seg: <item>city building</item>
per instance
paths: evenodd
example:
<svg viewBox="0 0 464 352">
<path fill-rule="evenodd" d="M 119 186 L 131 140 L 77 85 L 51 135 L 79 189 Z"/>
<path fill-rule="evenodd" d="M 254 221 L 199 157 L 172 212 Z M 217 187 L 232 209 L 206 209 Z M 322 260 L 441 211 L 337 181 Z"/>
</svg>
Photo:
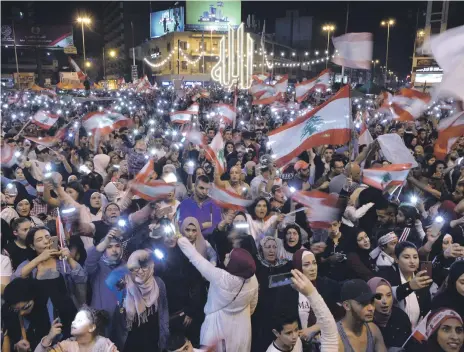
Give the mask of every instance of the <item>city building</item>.
<svg viewBox="0 0 464 352">
<path fill-rule="evenodd" d="M 276 19 L 275 24 L 275 40 L 279 43 L 300 50 L 311 50 L 313 31 L 313 17 L 309 16 L 299 16 L 299 10 L 288 10 L 285 17 Z"/>
</svg>

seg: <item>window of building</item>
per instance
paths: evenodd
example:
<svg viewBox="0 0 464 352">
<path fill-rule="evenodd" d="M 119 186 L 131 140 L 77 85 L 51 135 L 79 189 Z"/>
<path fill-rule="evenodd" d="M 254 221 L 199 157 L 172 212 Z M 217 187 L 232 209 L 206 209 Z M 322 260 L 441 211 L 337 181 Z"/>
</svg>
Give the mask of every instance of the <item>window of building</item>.
<svg viewBox="0 0 464 352">
<path fill-rule="evenodd" d="M 171 72 L 172 68 L 172 63 L 173 62 L 169 61 L 169 69 Z"/>
<path fill-rule="evenodd" d="M 182 50 L 187 50 L 188 46 L 187 42 L 185 41 L 179 41 L 179 45 Z"/>
<path fill-rule="evenodd" d="M 167 50 L 169 54 L 171 50 L 171 44 L 169 41 L 167 44 Z"/>
<path fill-rule="evenodd" d="M 181 67 L 183 71 L 187 70 L 187 61 L 182 61 L 181 63 Z"/>
</svg>

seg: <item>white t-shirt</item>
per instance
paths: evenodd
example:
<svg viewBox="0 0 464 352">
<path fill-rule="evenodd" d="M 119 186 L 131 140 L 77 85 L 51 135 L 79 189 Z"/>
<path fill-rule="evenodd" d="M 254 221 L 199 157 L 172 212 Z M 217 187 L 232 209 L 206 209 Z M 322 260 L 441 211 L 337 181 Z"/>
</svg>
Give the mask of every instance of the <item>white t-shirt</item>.
<svg viewBox="0 0 464 352">
<path fill-rule="evenodd" d="M 310 310 L 310 303 L 307 297 L 299 293 L 298 313 L 299 315 L 300 320 L 302 329 L 308 328 L 307 327 Z"/>
<path fill-rule="evenodd" d="M 298 338 L 296 343 L 292 350 L 288 352 L 303 352 L 303 347 L 300 338 Z M 267 352 L 281 352 L 284 350 L 279 349 L 273 342 L 268 348 L 266 351 Z"/>
<path fill-rule="evenodd" d="M 0 254 L 0 259 L 1 261 L 0 266 L 1 264 L 0 271 L 0 276 L 5 277 L 10 277 L 12 274 L 13 273 L 10 258 L 2 254 Z"/>
</svg>

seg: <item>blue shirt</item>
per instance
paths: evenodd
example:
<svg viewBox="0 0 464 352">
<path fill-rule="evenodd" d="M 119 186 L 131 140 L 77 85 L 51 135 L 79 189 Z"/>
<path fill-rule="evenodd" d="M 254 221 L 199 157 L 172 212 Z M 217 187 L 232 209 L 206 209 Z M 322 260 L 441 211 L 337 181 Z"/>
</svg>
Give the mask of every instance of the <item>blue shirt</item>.
<svg viewBox="0 0 464 352">
<path fill-rule="evenodd" d="M 210 235 L 221 220 L 221 212 L 219 206 L 214 203 L 210 197 L 202 203 L 201 207 L 198 205 L 193 196 L 186 199 L 181 202 L 178 208 L 179 214 L 179 224 L 181 225 L 184 219 L 188 217 L 193 217 L 197 219 L 200 225 L 203 236 L 206 238 Z M 212 222 L 212 227 L 205 229 L 203 227 L 203 223 L 207 222 Z"/>
</svg>

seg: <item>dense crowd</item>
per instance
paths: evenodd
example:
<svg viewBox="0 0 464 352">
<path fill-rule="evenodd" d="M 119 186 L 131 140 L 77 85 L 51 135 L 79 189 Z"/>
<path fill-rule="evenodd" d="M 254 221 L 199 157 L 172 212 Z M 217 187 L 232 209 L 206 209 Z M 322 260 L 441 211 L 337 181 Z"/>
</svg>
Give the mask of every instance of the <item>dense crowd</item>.
<svg viewBox="0 0 464 352">
<path fill-rule="evenodd" d="M 295 110 L 252 105 L 252 97 L 246 91 L 234 92 L 211 86 L 206 96 L 195 89 L 157 89 L 143 95 L 129 88 L 81 98 L 68 94 L 51 97 L 29 92 L 7 92 L 2 95 L 2 148 L 13 148 L 17 157 L 15 165 L 2 165 L 1 190 L 1 233 L 2 351 L 122 351 L 126 352 L 197 351 L 201 348 L 222 352 L 325 351 L 463 351 L 464 279 L 464 136 L 455 141 L 443 161 L 434 154 L 438 116 L 425 114 L 413 122 L 403 123 L 379 116 L 380 99 L 364 99 L 370 106 L 353 103 L 353 120 L 362 109 L 370 116 L 366 122 L 374 141 L 368 145 L 357 143 L 359 131 L 354 131 L 350 146 L 321 145 L 304 151 L 284 167 L 275 167 L 267 133 L 297 118 L 298 112 L 317 105 L 331 94 L 310 96 Z M 377 137 L 396 133 L 418 163 L 395 195 L 362 183 L 363 170 L 392 163 L 383 156 Z M 314 226 L 307 218 L 312 211 L 293 199 L 294 192 L 317 190 L 337 197 L 338 216 L 324 226 Z M 81 120 L 87 114 L 112 110 L 130 118 L 133 123 L 99 138 L 82 127 Z M 219 132 L 223 139 L 224 173 L 205 149 L 185 139 L 187 130 L 195 126 L 211 142 Z M 171 192 L 149 202 L 141 193 L 140 184 L 133 182 L 150 160 L 151 177 L 173 185 Z M 29 116 L 47 107 L 61 116 L 48 131 L 26 122 Z M 234 126 L 223 126 L 214 115 L 213 103 L 236 104 L 237 116 Z M 169 112 L 186 110 L 193 100 L 200 104 L 200 113 L 188 125 L 171 124 Z M 250 201 L 249 207 L 231 207 L 210 197 L 213 186 Z M 460 101 L 449 103 L 459 112 Z M 49 146 L 40 141 L 56 138 Z"/>
</svg>

